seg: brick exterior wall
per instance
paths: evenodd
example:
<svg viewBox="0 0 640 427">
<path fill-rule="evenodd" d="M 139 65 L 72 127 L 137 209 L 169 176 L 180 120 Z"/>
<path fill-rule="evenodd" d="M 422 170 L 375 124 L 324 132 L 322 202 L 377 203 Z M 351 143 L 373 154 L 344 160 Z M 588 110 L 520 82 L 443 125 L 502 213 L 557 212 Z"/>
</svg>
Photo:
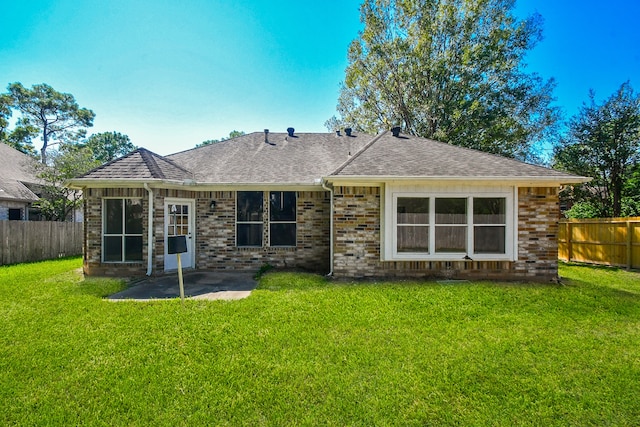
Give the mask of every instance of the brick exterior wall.
<svg viewBox="0 0 640 427">
<path fill-rule="evenodd" d="M 265 264 L 283 268 L 298 268 L 325 273 L 329 272 L 329 251 L 330 207 L 329 192 L 297 192 L 297 247 L 268 247 L 269 191 L 264 194 L 263 229 L 263 246 L 259 248 L 237 248 L 235 240 L 236 215 L 235 210 L 235 192 L 222 192 L 212 193 L 209 198 L 198 199 L 197 234 L 198 232 L 196 268 L 242 270 L 256 270 Z M 210 213 L 208 206 L 210 200 L 216 200 L 216 210 Z"/>
<path fill-rule="evenodd" d="M 520 188 L 518 199 L 518 247 L 519 253 L 517 262 L 501 261 L 380 261 L 381 207 L 381 196 L 379 187 L 335 187 L 334 192 L 334 227 L 335 237 L 334 260 L 334 275 L 339 278 L 397 277 L 416 278 L 474 279 L 543 281 L 555 280 L 557 276 L 557 220 L 559 212 L 558 194 L 556 188 Z"/>
<path fill-rule="evenodd" d="M 83 194 L 84 202 L 84 251 L 83 270 L 86 275 L 99 276 L 137 276 L 146 274 L 146 262 L 124 263 L 102 263 L 102 200 L 106 197 L 112 197 L 125 198 L 129 197 L 142 199 L 143 209 L 143 259 L 147 260 L 147 235 L 148 199 L 146 190 L 141 188 L 105 189 L 97 189 L 86 189 Z"/>
<path fill-rule="evenodd" d="M 339 278 L 393 277 L 548 281 L 557 278 L 557 220 L 559 213 L 558 193 L 556 188 L 520 188 L 518 194 L 518 261 L 381 261 L 381 192 L 379 187 L 335 187 L 334 195 L 334 275 Z M 326 273 L 330 267 L 329 253 L 330 205 L 329 192 L 297 192 L 297 246 L 293 248 L 268 248 L 268 191 L 264 197 L 264 243 L 262 248 L 236 248 L 235 243 L 235 191 L 201 192 L 163 189 L 154 191 L 154 274 L 162 274 L 164 270 L 164 202 L 166 197 L 192 199 L 196 200 L 196 240 L 195 263 L 196 269 L 255 270 L 267 263 L 277 267 L 299 268 Z M 146 189 L 86 189 L 84 210 L 85 230 L 84 272 L 89 275 L 135 276 L 146 274 L 148 201 Z M 101 263 L 102 197 L 134 197 L 143 199 L 143 262 L 131 263 Z M 213 212 L 209 206 L 212 200 L 217 203 Z"/>
<path fill-rule="evenodd" d="M 519 236 L 518 241 L 519 260 L 514 264 L 514 269 L 518 277 L 549 279 L 556 279 L 558 274 L 558 219 L 560 215 L 558 188 L 524 188 L 519 188 L 518 197 L 519 220 L 518 229 Z"/>
<path fill-rule="evenodd" d="M 330 206 L 329 193 L 324 191 L 314 192 L 297 192 L 297 246 L 289 248 L 272 248 L 268 246 L 268 190 L 264 196 L 264 228 L 263 248 L 236 248 L 235 243 L 235 191 L 197 192 L 182 190 L 154 189 L 154 231 L 153 274 L 164 274 L 164 202 L 166 198 L 195 199 L 196 206 L 195 231 L 196 246 L 195 255 L 195 269 L 257 270 L 265 264 L 287 268 L 298 268 L 325 273 L 329 272 L 329 254 Z M 111 189 L 87 189 L 84 195 L 85 234 L 84 239 L 84 272 L 88 275 L 111 276 L 139 276 L 147 273 L 148 192 L 142 188 L 128 189 Z M 129 263 L 102 263 L 102 201 L 103 197 L 134 197 L 143 199 L 143 262 Z M 209 209 L 211 201 L 217 202 L 214 210 Z"/>
</svg>

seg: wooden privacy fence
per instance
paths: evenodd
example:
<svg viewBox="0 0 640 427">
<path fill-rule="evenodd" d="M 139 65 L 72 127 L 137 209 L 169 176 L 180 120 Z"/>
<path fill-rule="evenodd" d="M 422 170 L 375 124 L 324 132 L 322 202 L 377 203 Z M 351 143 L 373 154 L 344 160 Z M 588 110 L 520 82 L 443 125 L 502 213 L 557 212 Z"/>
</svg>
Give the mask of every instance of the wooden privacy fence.
<svg viewBox="0 0 640 427">
<path fill-rule="evenodd" d="M 39 221 L 13 221 L 1 220 L 0 225 L 0 265 L 2 265 L 51 259 L 82 254 L 83 230 L 83 223 Z"/>
<path fill-rule="evenodd" d="M 559 220 L 559 259 L 563 261 L 574 261 L 623 267 L 630 268 L 640 268 L 640 217 L 630 217 L 626 218 L 576 219 Z"/>
</svg>

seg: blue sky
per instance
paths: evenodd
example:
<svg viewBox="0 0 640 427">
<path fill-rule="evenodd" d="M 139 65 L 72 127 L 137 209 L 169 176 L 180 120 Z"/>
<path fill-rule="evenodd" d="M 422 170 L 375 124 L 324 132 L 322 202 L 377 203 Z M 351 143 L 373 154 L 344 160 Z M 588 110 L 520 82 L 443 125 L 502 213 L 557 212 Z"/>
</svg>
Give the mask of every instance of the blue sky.
<svg viewBox="0 0 640 427">
<path fill-rule="evenodd" d="M 133 143 L 163 155 L 189 148 L 204 140 L 225 137 L 232 129 L 250 132 L 263 130 L 282 131 L 291 126 L 301 132 L 325 132 L 324 121 L 334 114 L 341 81 L 347 64 L 347 47 L 359 31 L 359 0 L 293 1 L 223 0 L 40 0 L 18 1 L 3 0 L 0 9 L 0 92 L 17 80 L 27 86 L 45 82 L 59 91 L 73 94 L 81 106 L 91 108 L 97 115 L 90 133 L 114 130 L 129 135 Z M 599 98 L 607 97 L 627 79 L 640 91 L 640 32 L 637 27 L 640 10 L 640 0 L 518 0 L 516 12 L 521 17 L 538 11 L 544 18 L 544 40 L 528 55 L 529 70 L 557 79 L 556 102 L 569 115 L 575 114 L 592 87 Z"/>
</svg>

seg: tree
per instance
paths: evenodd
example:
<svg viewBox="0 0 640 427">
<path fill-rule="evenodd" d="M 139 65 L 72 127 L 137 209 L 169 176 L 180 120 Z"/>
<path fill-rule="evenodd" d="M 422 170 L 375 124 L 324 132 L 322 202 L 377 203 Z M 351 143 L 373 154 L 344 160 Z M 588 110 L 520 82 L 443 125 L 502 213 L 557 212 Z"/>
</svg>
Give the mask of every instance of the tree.
<svg viewBox="0 0 640 427">
<path fill-rule="evenodd" d="M 81 146 L 69 144 L 64 144 L 50 156 L 50 164 L 36 164 L 36 176 L 42 180 L 42 193 L 40 199 L 33 205 L 39 208 L 44 219 L 55 221 L 66 221 L 74 210 L 80 207 L 82 203 L 82 192 L 64 186 L 65 181 L 78 176 L 102 164 L 94 158 L 91 150 Z"/>
<path fill-rule="evenodd" d="M 6 138 L 9 125 L 9 120 L 12 115 L 11 108 L 13 104 L 10 94 L 0 94 L 0 141 L 4 141 Z"/>
<path fill-rule="evenodd" d="M 13 100 L 9 93 L 5 94 L 0 94 L 0 141 L 26 154 L 32 155 L 36 154 L 31 141 L 38 133 L 37 129 L 31 126 L 17 126 L 12 130 L 9 129 L 9 120 L 12 115 Z"/>
<path fill-rule="evenodd" d="M 601 217 L 621 215 L 624 205 L 627 212 L 635 211 L 640 193 L 638 174 L 640 154 L 640 96 L 634 92 L 629 82 L 621 84 L 619 89 L 601 104 L 597 104 L 593 90 L 589 95 L 589 103 L 584 104 L 577 115 L 571 119 L 567 133 L 554 148 L 554 167 L 560 169 L 595 178 L 590 182 L 577 188 L 574 193 L 576 201 L 589 204 Z"/>
<path fill-rule="evenodd" d="M 524 73 L 524 56 L 541 38 L 541 18 L 537 14 L 522 21 L 512 15 L 514 0 L 365 0 L 361 8 L 361 20 L 365 27 L 349 47 L 345 80 L 342 84 L 337 109 L 340 117 L 330 119 L 325 125 L 332 126 L 338 124 L 373 133 L 398 125 L 411 134 L 526 160 L 531 158 L 534 144 L 548 136 L 559 117 L 558 109 L 551 107 L 554 80 L 544 81 L 537 75 Z"/>
<path fill-rule="evenodd" d="M 196 145 L 195 148 L 196 148 L 217 143 L 230 139 L 232 139 L 246 134 L 245 133 L 244 131 L 240 131 L 234 130 L 229 133 L 229 137 L 222 137 L 221 139 L 207 140 L 206 140 L 201 143 Z"/>
<path fill-rule="evenodd" d="M 118 132 L 112 131 L 114 132 L 104 132 L 91 135 L 82 145 L 90 150 L 93 154 L 93 158 L 101 163 L 105 163 L 127 154 L 132 151 L 137 150 L 136 146 L 132 144 L 129 137 Z"/>
<path fill-rule="evenodd" d="M 9 85 L 8 89 L 14 106 L 22 115 L 18 122 L 18 127 L 29 128 L 38 128 L 43 142 L 40 152 L 42 164 L 47 164 L 47 149 L 54 141 L 69 140 L 75 140 L 85 133 L 85 127 L 93 126 L 94 112 L 85 108 L 80 108 L 75 99 L 71 94 L 57 92 L 51 86 L 44 84 L 33 85 L 31 89 L 25 88 L 20 82 Z"/>
</svg>

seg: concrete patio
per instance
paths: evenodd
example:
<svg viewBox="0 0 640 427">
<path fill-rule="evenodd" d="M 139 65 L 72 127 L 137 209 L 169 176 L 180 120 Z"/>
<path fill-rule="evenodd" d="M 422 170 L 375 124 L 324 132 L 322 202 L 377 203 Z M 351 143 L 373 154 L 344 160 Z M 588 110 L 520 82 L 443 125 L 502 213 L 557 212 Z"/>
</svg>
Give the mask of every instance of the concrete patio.
<svg viewBox="0 0 640 427">
<path fill-rule="evenodd" d="M 185 298 L 192 299 L 217 300 L 236 300 L 248 297 L 257 285 L 253 272 L 186 271 L 183 276 Z M 123 301 L 127 300 L 144 301 L 178 298 L 180 297 L 178 274 L 174 273 L 156 277 L 147 278 L 133 284 L 129 288 L 108 297 L 109 301 Z"/>
</svg>

